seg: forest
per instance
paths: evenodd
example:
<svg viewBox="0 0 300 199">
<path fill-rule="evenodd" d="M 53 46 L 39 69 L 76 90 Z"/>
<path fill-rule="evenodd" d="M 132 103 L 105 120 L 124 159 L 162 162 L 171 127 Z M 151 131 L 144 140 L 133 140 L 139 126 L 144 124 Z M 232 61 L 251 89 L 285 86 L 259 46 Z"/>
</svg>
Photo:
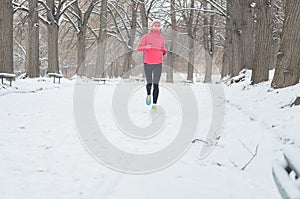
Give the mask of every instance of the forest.
<svg viewBox="0 0 300 199">
<path fill-rule="evenodd" d="M 297 84 L 300 76 L 299 67 L 299 21 L 300 5 L 294 0 L 289 1 L 277 0 L 182 0 L 178 1 L 172 0 L 163 1 L 155 0 L 92 0 L 88 1 L 72 0 L 0 0 L 1 10 L 1 25 L 0 72 L 23 74 L 30 78 L 42 76 L 48 73 L 61 73 L 68 78 L 76 74 L 89 77 L 119 77 L 128 78 L 128 72 L 139 64 L 139 56 L 136 52 L 136 46 L 141 36 L 147 32 L 152 21 L 161 21 L 163 25 L 162 32 L 166 37 L 167 49 L 170 55 L 167 61 L 167 82 L 173 82 L 173 70 L 185 73 L 187 80 L 193 81 L 194 73 L 204 74 L 204 82 L 212 82 L 212 74 L 219 74 L 223 79 L 235 77 L 244 69 L 252 69 L 251 83 L 255 84 L 269 80 L 269 70 L 275 69 L 275 73 L 272 83 L 272 88 L 282 88 Z M 93 50 L 95 58 L 90 59 L 86 58 Z"/>
</svg>

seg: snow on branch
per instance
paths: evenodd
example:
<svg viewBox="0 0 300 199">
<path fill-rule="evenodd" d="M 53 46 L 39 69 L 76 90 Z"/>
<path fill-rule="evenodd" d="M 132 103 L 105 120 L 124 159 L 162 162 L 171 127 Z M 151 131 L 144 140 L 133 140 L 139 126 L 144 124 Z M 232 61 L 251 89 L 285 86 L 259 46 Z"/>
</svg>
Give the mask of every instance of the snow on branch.
<svg viewBox="0 0 300 199">
<path fill-rule="evenodd" d="M 64 15 L 67 19 L 68 23 L 69 21 L 73 27 L 76 31 L 76 33 L 79 33 L 80 31 L 76 24 L 75 23 L 67 13 L 64 13 Z"/>
<path fill-rule="evenodd" d="M 113 4 L 109 3 L 110 7 L 111 5 L 121 20 L 122 24 L 123 24 L 127 34 L 128 35 L 130 34 L 126 24 L 124 20 L 123 21 L 123 17 L 119 11 Z M 108 6 L 109 12 L 110 12 L 114 22 L 119 34 L 121 33 L 121 32 L 120 28 L 118 24 L 119 24 L 116 19 L 116 17 L 110 8 Z M 117 6 L 120 8 L 124 11 L 125 14 L 126 12 L 123 7 Z M 129 16 L 126 13 L 127 17 Z M 125 41 L 123 37 L 122 39 Z"/>
<path fill-rule="evenodd" d="M 213 10 L 207 10 L 199 8 L 179 8 L 181 9 L 176 9 L 174 12 L 190 11 L 193 10 L 193 11 L 197 11 L 209 13 L 221 14 L 222 16 L 222 13 L 217 12 L 219 11 Z"/>
<path fill-rule="evenodd" d="M 110 12 L 116 27 L 118 35 L 122 38 L 120 39 L 119 37 L 112 34 L 108 33 L 110 36 L 114 36 L 122 43 L 126 43 L 125 40 L 125 39 L 121 33 L 121 31 L 116 20 L 116 18 L 111 9 L 108 7 L 109 12 Z M 123 24 L 124 23 L 124 26 L 126 26 L 125 24 L 122 19 Z"/>
<path fill-rule="evenodd" d="M 59 11 L 58 15 L 57 19 L 58 19 L 64 14 L 66 10 L 68 10 L 69 7 L 78 1 L 79 0 L 74 0 L 72 1 L 61 9 L 61 11 L 59 8 L 58 13 Z M 60 5 L 62 5 L 60 6 L 64 5 L 65 1 L 63 1 Z"/>
<path fill-rule="evenodd" d="M 81 12 L 79 6 L 78 8 L 76 4 L 75 10 L 71 9 L 68 10 L 68 12 L 74 16 L 78 21 L 82 21 Z"/>
<path fill-rule="evenodd" d="M 86 25 L 87 27 L 94 36 L 96 39 L 98 36 L 95 31 L 91 28 L 89 24 L 87 23 Z"/>
<path fill-rule="evenodd" d="M 83 21 L 84 26 L 86 23 L 87 25 L 87 23 L 94 8 L 100 1 L 98 0 L 93 0 L 90 4 L 86 12 L 85 13 Z"/>
<path fill-rule="evenodd" d="M 24 12 L 29 12 L 29 9 L 28 8 L 24 6 L 24 3 L 27 1 L 20 2 L 22 3 L 18 3 L 14 1 L 12 3 L 15 8 L 14 9 L 14 13 L 18 11 L 19 10 L 26 11 Z"/>
<path fill-rule="evenodd" d="M 226 8 L 225 8 L 221 5 L 218 3 L 212 0 L 207 0 L 208 4 L 209 3 L 216 9 L 220 12 L 222 16 L 226 16 Z"/>
<path fill-rule="evenodd" d="M 41 18 L 43 23 L 45 23 L 47 25 L 52 24 L 50 23 L 56 24 L 56 21 L 52 13 L 51 14 L 51 9 L 49 7 L 44 1 L 40 0 L 38 0 L 38 4 L 39 3 L 46 9 L 47 13 L 47 14 L 49 17 L 51 22 L 49 22 L 49 21 L 42 18 Z"/>
</svg>

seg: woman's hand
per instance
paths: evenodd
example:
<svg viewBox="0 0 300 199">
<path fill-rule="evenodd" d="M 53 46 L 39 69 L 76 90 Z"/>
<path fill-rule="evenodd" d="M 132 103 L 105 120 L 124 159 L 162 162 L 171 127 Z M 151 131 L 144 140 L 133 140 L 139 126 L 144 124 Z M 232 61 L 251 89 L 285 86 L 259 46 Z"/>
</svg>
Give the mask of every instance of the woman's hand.
<svg viewBox="0 0 300 199">
<path fill-rule="evenodd" d="M 164 58 L 167 58 L 168 56 L 167 52 L 164 52 L 163 55 Z"/>
<path fill-rule="evenodd" d="M 147 50 L 151 49 L 152 45 L 153 44 L 149 43 L 147 45 L 146 43 L 146 48 Z"/>
</svg>

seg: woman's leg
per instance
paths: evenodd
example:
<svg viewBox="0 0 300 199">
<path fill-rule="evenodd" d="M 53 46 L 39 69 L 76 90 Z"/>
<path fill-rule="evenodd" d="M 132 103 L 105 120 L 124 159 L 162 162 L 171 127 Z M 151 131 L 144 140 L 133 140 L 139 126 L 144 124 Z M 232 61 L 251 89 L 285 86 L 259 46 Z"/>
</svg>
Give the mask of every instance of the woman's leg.
<svg viewBox="0 0 300 199">
<path fill-rule="evenodd" d="M 149 64 L 144 64 L 144 70 L 146 78 L 146 83 L 147 81 L 146 87 L 147 95 L 151 95 L 152 78 L 152 76 L 153 66 Z"/>
<path fill-rule="evenodd" d="M 158 97 L 159 93 L 159 83 L 161 75 L 162 69 L 162 64 L 156 64 L 155 66 L 154 64 L 153 74 L 154 78 L 153 76 L 153 87 L 154 85 L 153 94 L 153 103 L 156 104 L 157 102 Z"/>
<path fill-rule="evenodd" d="M 154 82 L 153 87 L 154 85 L 153 94 L 153 104 L 156 104 L 157 102 L 159 92 L 159 88 L 158 84 L 155 84 Z"/>
</svg>

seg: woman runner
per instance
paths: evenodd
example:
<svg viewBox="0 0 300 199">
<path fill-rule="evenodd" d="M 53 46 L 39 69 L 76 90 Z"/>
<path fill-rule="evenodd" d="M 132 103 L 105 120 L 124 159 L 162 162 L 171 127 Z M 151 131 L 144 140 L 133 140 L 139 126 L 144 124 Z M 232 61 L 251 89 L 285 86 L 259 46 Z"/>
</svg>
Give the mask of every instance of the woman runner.
<svg viewBox="0 0 300 199">
<path fill-rule="evenodd" d="M 151 104 L 151 89 L 153 83 L 153 101 L 152 110 L 157 112 L 157 102 L 159 91 L 159 83 L 161 75 L 162 69 L 162 57 L 167 58 L 167 52 L 165 48 L 165 41 L 164 37 L 160 33 L 160 29 L 161 23 L 157 21 L 152 23 L 150 32 L 144 35 L 141 40 L 138 46 L 138 51 L 144 52 L 144 70 L 147 84 L 146 85 L 147 96 L 146 99 L 146 104 L 149 105 Z"/>
</svg>

